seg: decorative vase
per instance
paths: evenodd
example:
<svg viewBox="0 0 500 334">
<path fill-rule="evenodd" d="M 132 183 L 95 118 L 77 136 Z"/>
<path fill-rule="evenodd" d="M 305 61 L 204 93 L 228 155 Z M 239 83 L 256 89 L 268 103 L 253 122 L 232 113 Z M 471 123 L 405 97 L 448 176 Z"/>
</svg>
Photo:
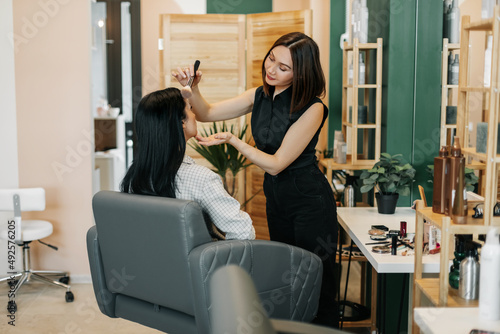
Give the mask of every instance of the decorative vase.
<svg viewBox="0 0 500 334">
<path fill-rule="evenodd" d="M 377 202 L 378 212 L 378 213 L 383 214 L 394 214 L 399 196 L 397 193 L 388 195 L 377 193 L 375 194 Z"/>
</svg>

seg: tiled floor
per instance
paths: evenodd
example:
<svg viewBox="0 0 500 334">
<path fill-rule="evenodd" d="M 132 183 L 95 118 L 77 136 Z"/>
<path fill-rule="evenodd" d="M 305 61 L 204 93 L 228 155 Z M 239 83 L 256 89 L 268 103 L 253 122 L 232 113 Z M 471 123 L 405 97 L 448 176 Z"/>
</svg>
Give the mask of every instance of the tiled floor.
<svg viewBox="0 0 500 334">
<path fill-rule="evenodd" d="M 113 319 L 103 315 L 98 308 L 91 284 L 72 284 L 72 290 L 76 299 L 71 303 L 65 303 L 65 290 L 60 288 L 34 282 L 23 286 L 17 296 L 16 301 L 18 309 L 15 315 L 15 327 L 8 324 L 7 300 L 8 288 L 7 284 L 0 284 L 0 333 L 5 334 L 9 333 L 36 334 L 88 333 L 97 334 L 103 333 L 145 334 L 162 332 L 122 319 Z M 359 294 L 359 267 L 356 263 L 351 266 L 351 276 L 348 293 L 348 299 L 357 303 Z M 352 333 L 370 333 L 366 328 L 350 328 L 345 330 Z M 344 286 L 344 279 L 341 285 Z"/>
</svg>

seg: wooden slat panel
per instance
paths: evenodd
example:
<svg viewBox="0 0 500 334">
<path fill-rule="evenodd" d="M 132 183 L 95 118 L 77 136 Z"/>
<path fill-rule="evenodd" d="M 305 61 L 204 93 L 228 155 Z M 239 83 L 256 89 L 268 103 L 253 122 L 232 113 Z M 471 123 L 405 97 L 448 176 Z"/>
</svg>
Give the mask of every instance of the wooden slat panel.
<svg viewBox="0 0 500 334">
<path fill-rule="evenodd" d="M 264 56 L 275 41 L 284 34 L 296 31 L 303 32 L 310 36 L 312 27 L 310 18 L 313 13 L 309 10 L 304 10 L 300 11 L 292 11 L 273 13 L 267 13 L 251 14 L 247 15 L 247 38 L 248 42 L 247 53 L 247 88 L 256 87 L 262 85 L 261 72 L 261 67 Z"/>
<path fill-rule="evenodd" d="M 183 67 L 193 63 L 198 59 L 201 63 L 199 68 L 203 73 L 200 89 L 205 99 L 210 103 L 233 97 L 242 93 L 245 89 L 245 15 L 201 15 L 165 14 L 160 17 L 161 27 L 160 36 L 164 41 L 164 50 L 160 52 L 160 80 L 162 88 L 169 87 L 181 88 L 180 84 L 171 76 L 171 72 L 179 67 Z M 187 154 L 195 159 L 197 163 L 209 167 L 213 167 L 193 149 L 188 145 Z M 238 119 L 226 122 L 230 125 L 234 124 L 238 129 L 245 122 Z M 244 189 L 244 173 L 239 173 L 238 187 Z M 241 202 L 245 202 L 245 191 L 239 190 L 236 198 Z M 211 127 L 210 123 L 198 123 L 198 131 L 202 132 L 204 128 Z"/>
</svg>

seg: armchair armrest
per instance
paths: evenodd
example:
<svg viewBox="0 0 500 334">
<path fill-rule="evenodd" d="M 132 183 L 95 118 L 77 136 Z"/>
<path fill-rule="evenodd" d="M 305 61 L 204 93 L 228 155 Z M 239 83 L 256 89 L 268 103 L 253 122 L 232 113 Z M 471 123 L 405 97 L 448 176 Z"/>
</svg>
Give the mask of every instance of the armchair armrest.
<svg viewBox="0 0 500 334">
<path fill-rule="evenodd" d="M 106 283 L 102 261 L 97 236 L 97 230 L 95 224 L 87 231 L 87 247 L 93 287 L 99 308 L 103 314 L 116 319 L 115 310 L 115 303 L 116 295 L 108 290 Z"/>
<path fill-rule="evenodd" d="M 254 285 L 249 275 L 242 268 L 232 265 L 230 265 L 222 269 L 216 270 L 209 283 L 210 295 L 212 302 L 212 306 L 209 312 L 212 326 L 212 333 L 233 333 L 237 331 L 243 331 L 256 334 L 340 334 L 345 332 L 325 327 L 294 321 L 287 320 L 269 319 L 265 313 Z"/>
<path fill-rule="evenodd" d="M 314 254 L 300 248 L 277 242 L 260 240 L 228 240 L 203 245 L 194 249 L 189 256 L 194 294 L 199 300 L 194 304 L 198 306 L 195 310 L 197 321 L 209 324 L 209 309 L 212 304 L 208 289 L 208 281 L 215 270 L 223 266 L 234 264 L 244 269 L 251 277 L 266 312 L 270 317 L 310 322 L 317 313 L 322 272 L 322 264 L 320 258 Z"/>
</svg>

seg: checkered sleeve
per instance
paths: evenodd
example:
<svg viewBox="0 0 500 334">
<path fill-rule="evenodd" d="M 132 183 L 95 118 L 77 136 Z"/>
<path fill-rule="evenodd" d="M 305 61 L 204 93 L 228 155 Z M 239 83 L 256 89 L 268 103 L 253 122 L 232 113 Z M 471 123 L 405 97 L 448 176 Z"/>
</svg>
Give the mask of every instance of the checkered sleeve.
<svg viewBox="0 0 500 334">
<path fill-rule="evenodd" d="M 196 201 L 217 227 L 226 234 L 226 239 L 255 239 L 255 233 L 250 216 L 245 212 L 240 209 L 240 203 L 234 198 L 230 196 L 224 188 L 220 176 L 205 167 L 193 163 L 191 164 L 183 164 L 179 170 L 176 179 L 176 184 L 177 188 L 176 193 L 176 197 Z"/>
</svg>

